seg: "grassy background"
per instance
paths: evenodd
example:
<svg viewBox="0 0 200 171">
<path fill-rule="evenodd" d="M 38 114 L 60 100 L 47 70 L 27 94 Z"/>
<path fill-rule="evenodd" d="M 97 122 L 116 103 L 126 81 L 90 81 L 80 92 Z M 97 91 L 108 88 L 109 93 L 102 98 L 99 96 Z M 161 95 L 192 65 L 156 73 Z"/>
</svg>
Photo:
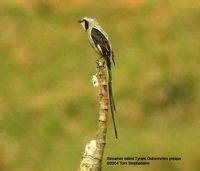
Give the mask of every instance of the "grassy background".
<svg viewBox="0 0 200 171">
<path fill-rule="evenodd" d="M 0 1 L 0 171 L 48 171 L 77 170 L 86 142 L 94 137 L 97 123 L 98 101 L 98 89 L 93 88 L 90 81 L 91 77 L 95 72 L 95 61 L 96 55 L 91 49 L 87 41 L 87 37 L 77 21 L 84 16 L 91 16 L 96 17 L 110 36 L 116 55 L 116 66 L 113 70 L 113 78 L 114 92 L 118 111 L 117 116 L 117 121 L 119 133 L 119 140 L 115 140 L 111 119 L 109 115 L 108 133 L 105 157 L 160 156 L 160 157 L 181 156 L 183 161 L 175 162 L 154 161 L 150 166 L 107 166 L 104 158 L 103 171 L 109 171 L 147 171 L 159 170 L 166 171 L 196 171 L 200 170 L 200 152 L 199 148 L 200 140 L 200 66 L 200 3 L 196 0 L 171 0 L 165 1 L 153 0 L 145 2 L 141 0 L 133 1 L 123 0 L 94 2 L 90 0 L 84 1 L 80 0 L 74 1 L 44 1 L 9 0 L 5 2 Z"/>
</svg>

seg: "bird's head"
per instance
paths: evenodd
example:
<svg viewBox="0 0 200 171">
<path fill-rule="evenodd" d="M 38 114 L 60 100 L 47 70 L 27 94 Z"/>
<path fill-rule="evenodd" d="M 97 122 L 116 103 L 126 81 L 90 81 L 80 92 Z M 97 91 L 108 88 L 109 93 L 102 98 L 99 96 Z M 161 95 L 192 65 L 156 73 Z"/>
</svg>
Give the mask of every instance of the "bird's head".
<svg viewBox="0 0 200 171">
<path fill-rule="evenodd" d="M 91 24 L 92 23 L 96 20 L 90 17 L 85 17 L 83 18 L 82 19 L 78 21 L 83 27 L 85 31 L 87 31 Z"/>
</svg>

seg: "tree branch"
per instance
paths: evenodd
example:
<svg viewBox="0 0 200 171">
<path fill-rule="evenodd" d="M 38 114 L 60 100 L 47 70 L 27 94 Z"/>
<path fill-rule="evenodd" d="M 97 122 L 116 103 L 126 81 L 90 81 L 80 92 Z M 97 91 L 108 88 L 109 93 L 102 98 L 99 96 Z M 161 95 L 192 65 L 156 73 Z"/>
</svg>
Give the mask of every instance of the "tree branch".
<svg viewBox="0 0 200 171">
<path fill-rule="evenodd" d="M 102 166 L 102 162 L 105 144 L 106 144 L 107 122 L 108 106 L 108 94 L 106 77 L 105 68 L 102 64 L 98 64 L 99 70 L 99 87 L 100 91 L 99 96 L 99 100 L 100 104 L 99 111 L 98 130 L 96 134 L 96 138 L 95 140 L 91 140 L 90 142 L 86 144 L 85 151 L 82 158 L 80 166 L 78 171 L 101 171 Z"/>
</svg>

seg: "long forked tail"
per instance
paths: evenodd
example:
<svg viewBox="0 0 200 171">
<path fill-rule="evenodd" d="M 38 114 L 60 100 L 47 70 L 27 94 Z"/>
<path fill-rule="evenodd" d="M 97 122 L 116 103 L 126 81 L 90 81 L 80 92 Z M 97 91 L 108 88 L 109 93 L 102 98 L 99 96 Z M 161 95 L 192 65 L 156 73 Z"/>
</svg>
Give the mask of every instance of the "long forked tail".
<svg viewBox="0 0 200 171">
<path fill-rule="evenodd" d="M 111 111 L 113 124 L 114 125 L 115 137 L 118 138 L 118 134 L 116 125 L 115 118 L 116 109 L 113 95 L 112 88 L 112 78 L 111 65 L 109 64 L 107 64 L 108 76 L 108 82 L 109 98 Z"/>
</svg>

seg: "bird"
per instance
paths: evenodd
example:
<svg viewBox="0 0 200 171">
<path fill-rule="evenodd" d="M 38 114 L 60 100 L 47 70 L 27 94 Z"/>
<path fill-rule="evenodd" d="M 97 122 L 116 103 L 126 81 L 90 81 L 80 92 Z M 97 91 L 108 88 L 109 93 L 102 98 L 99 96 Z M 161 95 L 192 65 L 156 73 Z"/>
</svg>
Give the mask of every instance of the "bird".
<svg viewBox="0 0 200 171">
<path fill-rule="evenodd" d="M 114 53 L 112 48 L 111 43 L 107 34 L 102 28 L 95 18 L 88 17 L 84 17 L 78 21 L 83 27 L 84 29 L 87 33 L 90 45 L 92 46 L 95 51 L 99 56 L 98 60 L 99 59 L 103 58 L 105 60 L 107 68 L 108 74 L 108 83 L 109 99 L 111 112 L 115 135 L 116 139 L 118 138 L 118 134 L 115 120 L 116 108 L 114 99 L 113 95 L 112 86 L 112 72 L 111 67 L 112 63 L 115 65 Z"/>
</svg>

